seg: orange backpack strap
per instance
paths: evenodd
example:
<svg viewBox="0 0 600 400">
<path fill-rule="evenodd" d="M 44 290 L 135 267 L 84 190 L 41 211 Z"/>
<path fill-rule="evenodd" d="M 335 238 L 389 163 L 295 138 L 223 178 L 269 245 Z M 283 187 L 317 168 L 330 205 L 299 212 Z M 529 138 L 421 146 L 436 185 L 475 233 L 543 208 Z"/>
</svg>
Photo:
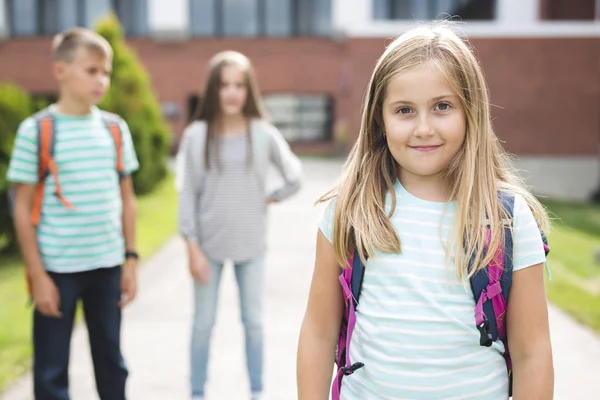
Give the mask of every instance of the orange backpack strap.
<svg viewBox="0 0 600 400">
<path fill-rule="evenodd" d="M 62 195 L 58 178 L 58 172 L 56 164 L 54 160 L 55 144 L 55 132 L 54 128 L 55 124 L 54 118 L 47 108 L 34 115 L 38 130 L 38 180 L 36 187 L 31 215 L 31 219 L 34 226 L 38 226 L 40 222 L 44 197 L 45 181 L 47 177 L 51 174 L 54 180 L 55 186 L 55 194 L 65 207 L 71 208 L 72 206 Z"/>
<path fill-rule="evenodd" d="M 115 145 L 116 153 L 116 169 L 118 174 L 120 178 L 123 178 L 124 174 L 123 142 L 121 129 L 120 124 L 121 119 L 118 115 L 103 111 L 102 112 L 102 117 L 105 124 L 113 139 Z"/>
<path fill-rule="evenodd" d="M 37 148 L 38 152 L 38 180 L 36 185 L 33 203 L 30 213 L 32 223 L 36 228 L 40 222 L 44 196 L 45 180 L 50 172 L 50 163 L 53 158 L 55 145 L 54 128 L 54 118 L 47 108 L 35 114 L 34 117 L 37 127 L 38 144 Z M 32 288 L 31 277 L 27 269 L 25 275 L 26 284 L 29 297 L 32 298 Z"/>
</svg>

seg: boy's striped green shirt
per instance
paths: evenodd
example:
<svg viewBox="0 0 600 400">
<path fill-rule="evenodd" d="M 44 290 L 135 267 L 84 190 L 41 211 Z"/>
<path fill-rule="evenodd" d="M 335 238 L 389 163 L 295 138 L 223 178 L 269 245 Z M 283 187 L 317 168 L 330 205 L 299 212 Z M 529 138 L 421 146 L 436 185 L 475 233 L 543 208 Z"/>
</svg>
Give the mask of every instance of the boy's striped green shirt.
<svg viewBox="0 0 600 400">
<path fill-rule="evenodd" d="M 116 266 L 124 262 L 124 241 L 122 231 L 122 206 L 119 179 L 116 169 L 116 150 L 114 142 L 102 119 L 100 110 L 96 108 L 87 116 L 69 116 L 57 113 L 54 106 L 49 106 L 54 118 L 55 151 L 54 158 L 58 168 L 61 190 L 66 199 L 73 204 L 73 209 L 66 209 L 54 194 L 55 186 L 51 175 L 46 178 L 41 220 L 37 232 L 38 243 L 45 268 L 50 271 L 68 273 Z M 36 184 L 38 164 L 38 133 L 35 120 L 31 116 L 20 124 L 7 176 L 9 181 L 16 183 Z M 123 138 L 124 171 L 127 176 L 139 168 L 129 128 L 122 120 L 120 124 Z"/>
</svg>

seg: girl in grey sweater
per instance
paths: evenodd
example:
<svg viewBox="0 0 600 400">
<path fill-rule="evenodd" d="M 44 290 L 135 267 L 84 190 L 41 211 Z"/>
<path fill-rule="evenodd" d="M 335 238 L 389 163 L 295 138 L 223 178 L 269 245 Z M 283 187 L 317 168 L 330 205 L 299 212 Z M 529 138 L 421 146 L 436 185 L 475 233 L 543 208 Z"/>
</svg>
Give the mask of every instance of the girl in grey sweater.
<svg viewBox="0 0 600 400">
<path fill-rule="evenodd" d="M 208 78 L 195 120 L 184 132 L 178 157 L 180 194 L 179 203 L 179 229 L 187 244 L 190 273 L 194 280 L 195 307 L 191 345 L 191 393 L 193 399 L 204 399 L 211 331 L 214 325 L 219 283 L 225 259 L 234 262 L 240 297 L 242 319 L 245 330 L 246 358 L 253 400 L 258 399 L 262 391 L 263 351 L 263 291 L 267 204 L 281 201 L 296 193 L 300 188 L 302 172 L 301 164 L 277 129 L 266 120 L 251 64 L 245 56 L 236 52 L 227 51 L 218 54 L 210 61 Z M 284 184 L 267 194 L 265 184 L 268 167 L 272 164 L 280 171 Z"/>
</svg>

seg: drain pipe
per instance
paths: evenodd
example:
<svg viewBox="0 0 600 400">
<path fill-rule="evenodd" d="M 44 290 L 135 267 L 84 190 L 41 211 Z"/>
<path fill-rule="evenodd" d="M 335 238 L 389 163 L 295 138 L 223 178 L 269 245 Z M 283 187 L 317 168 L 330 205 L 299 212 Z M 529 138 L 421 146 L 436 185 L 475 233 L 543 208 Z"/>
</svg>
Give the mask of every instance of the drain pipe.
<svg viewBox="0 0 600 400">
<path fill-rule="evenodd" d="M 599 129 L 598 128 L 599 150 L 598 160 L 599 164 L 598 168 L 599 170 L 598 185 L 599 185 L 597 189 L 591 194 L 591 201 L 595 203 L 600 203 L 600 110 L 598 110 L 598 119 L 599 119 L 598 123 Z M 595 23 L 600 23 L 600 0 L 595 0 Z M 597 260 L 600 265 L 600 247 L 597 254 Z M 598 78 L 600 81 L 600 63 L 598 66 Z"/>
</svg>

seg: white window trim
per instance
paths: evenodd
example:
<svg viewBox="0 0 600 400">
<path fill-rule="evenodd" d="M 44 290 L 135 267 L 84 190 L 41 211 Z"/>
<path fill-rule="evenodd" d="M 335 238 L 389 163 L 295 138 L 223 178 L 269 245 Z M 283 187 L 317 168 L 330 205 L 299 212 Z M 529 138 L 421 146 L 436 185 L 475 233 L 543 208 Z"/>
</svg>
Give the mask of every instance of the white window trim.
<svg viewBox="0 0 600 400">
<path fill-rule="evenodd" d="M 466 22 L 459 26 L 460 30 L 470 37 L 480 37 L 484 38 L 491 37 L 509 38 L 514 37 L 553 38 L 600 37 L 600 20 L 580 22 L 538 21 L 534 24 L 512 25 L 496 21 L 482 22 L 474 21 Z M 389 21 L 373 20 L 361 26 L 357 25 L 342 30 L 347 37 L 393 37 L 415 26 L 418 21 Z"/>
</svg>

